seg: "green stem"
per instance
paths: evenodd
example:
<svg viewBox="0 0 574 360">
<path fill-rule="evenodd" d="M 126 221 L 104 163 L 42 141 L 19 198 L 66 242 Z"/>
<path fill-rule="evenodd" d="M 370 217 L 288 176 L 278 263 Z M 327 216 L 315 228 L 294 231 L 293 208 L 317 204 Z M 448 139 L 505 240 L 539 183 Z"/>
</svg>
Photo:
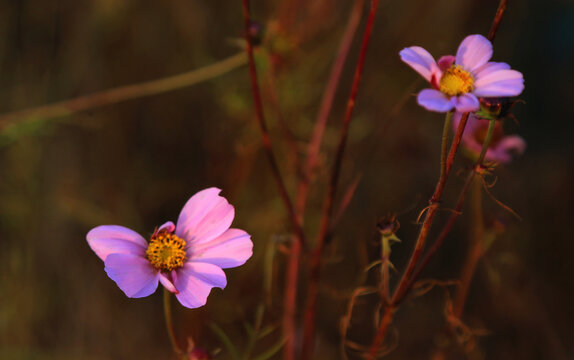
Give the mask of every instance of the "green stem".
<svg viewBox="0 0 574 360">
<path fill-rule="evenodd" d="M 0 115 L 0 132 L 9 127 L 22 123 L 69 116 L 79 112 L 132 99 L 155 95 L 179 89 L 212 79 L 247 64 L 247 58 L 244 51 L 223 60 L 189 72 L 156 80 L 119 87 L 55 103 Z"/>
<path fill-rule="evenodd" d="M 475 177 L 471 189 L 471 213 L 473 220 L 471 226 L 471 241 L 460 278 L 460 283 L 457 289 L 453 304 L 453 314 L 460 319 L 464 308 L 471 283 L 478 263 L 483 254 L 484 228 L 484 222 L 482 202 L 482 184 L 481 179 Z"/>
<path fill-rule="evenodd" d="M 179 355 L 183 355 L 183 352 L 178 344 L 173 325 L 172 315 L 171 308 L 171 293 L 165 288 L 163 288 L 163 294 L 164 314 L 166 323 L 166 327 L 171 344 L 173 349 L 175 353 Z"/>
<path fill-rule="evenodd" d="M 440 178 L 444 178 L 446 171 L 446 163 L 448 148 L 448 137 L 451 125 L 453 115 L 452 111 L 446 113 L 445 121 L 443 127 L 442 139 L 441 154 L 441 173 Z"/>
<path fill-rule="evenodd" d="M 399 241 L 394 233 L 384 233 L 381 237 L 381 268 L 382 288 L 382 292 L 386 303 L 390 302 L 389 282 L 390 280 L 390 267 L 393 265 L 390 263 L 391 249 L 391 241 Z"/>
<path fill-rule="evenodd" d="M 497 120 L 493 119 L 489 121 L 489 126 L 488 128 L 486 137 L 484 141 L 482 149 L 477 161 L 477 165 L 481 165 L 483 161 L 491 141 L 494 132 L 496 121 Z"/>
</svg>

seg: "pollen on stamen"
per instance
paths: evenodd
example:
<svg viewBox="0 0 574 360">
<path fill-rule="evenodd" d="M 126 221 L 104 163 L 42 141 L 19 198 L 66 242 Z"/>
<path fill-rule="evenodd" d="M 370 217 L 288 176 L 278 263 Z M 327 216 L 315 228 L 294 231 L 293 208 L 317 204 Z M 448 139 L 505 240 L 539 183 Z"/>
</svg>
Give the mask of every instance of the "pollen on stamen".
<svg viewBox="0 0 574 360">
<path fill-rule="evenodd" d="M 454 96 L 464 94 L 470 92 L 474 89 L 474 80 L 473 76 L 469 72 L 465 70 L 459 65 L 453 65 L 445 71 L 442 76 L 439 83 L 439 90 L 443 93 L 449 96 Z"/>
<path fill-rule="evenodd" d="M 146 252 L 146 256 L 153 267 L 159 270 L 168 271 L 182 267 L 187 258 L 185 248 L 186 242 L 182 239 L 173 234 L 164 231 L 160 231 L 152 236 L 148 245 Z"/>
</svg>

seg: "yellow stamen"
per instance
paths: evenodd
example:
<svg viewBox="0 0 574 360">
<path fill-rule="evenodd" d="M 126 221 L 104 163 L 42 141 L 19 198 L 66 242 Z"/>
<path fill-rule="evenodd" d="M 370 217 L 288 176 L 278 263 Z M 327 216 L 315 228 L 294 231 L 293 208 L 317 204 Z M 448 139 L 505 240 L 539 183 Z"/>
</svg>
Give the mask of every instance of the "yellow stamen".
<svg viewBox="0 0 574 360">
<path fill-rule="evenodd" d="M 170 271 L 174 269 L 182 267 L 186 259 L 186 253 L 185 248 L 186 242 L 182 239 L 173 234 L 163 231 L 153 235 L 146 251 L 146 256 L 153 267 L 159 270 Z"/>
<path fill-rule="evenodd" d="M 439 83 L 439 88 L 441 92 L 449 96 L 454 96 L 464 94 L 470 92 L 474 89 L 474 79 L 470 73 L 462 68 L 460 65 L 453 65 L 445 71 L 442 76 Z"/>
</svg>

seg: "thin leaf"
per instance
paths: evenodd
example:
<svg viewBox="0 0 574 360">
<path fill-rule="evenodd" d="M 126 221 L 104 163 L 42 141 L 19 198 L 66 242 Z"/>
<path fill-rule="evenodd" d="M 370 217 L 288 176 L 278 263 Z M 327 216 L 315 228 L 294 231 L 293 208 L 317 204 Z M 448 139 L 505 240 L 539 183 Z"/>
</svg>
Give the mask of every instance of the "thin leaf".
<svg viewBox="0 0 574 360">
<path fill-rule="evenodd" d="M 261 339 L 274 332 L 278 327 L 279 326 L 274 325 L 270 325 L 260 330 L 260 331 L 258 335 L 258 339 Z"/>
<path fill-rule="evenodd" d="M 209 326 L 212 331 L 216 334 L 234 360 L 240 360 L 239 352 L 231 340 L 223 330 L 219 326 L 214 323 L 210 323 Z"/>
<path fill-rule="evenodd" d="M 275 345 L 270 348 L 252 360 L 265 360 L 269 359 L 281 350 L 286 341 L 286 339 L 282 339 L 284 340 L 281 340 Z"/>
</svg>

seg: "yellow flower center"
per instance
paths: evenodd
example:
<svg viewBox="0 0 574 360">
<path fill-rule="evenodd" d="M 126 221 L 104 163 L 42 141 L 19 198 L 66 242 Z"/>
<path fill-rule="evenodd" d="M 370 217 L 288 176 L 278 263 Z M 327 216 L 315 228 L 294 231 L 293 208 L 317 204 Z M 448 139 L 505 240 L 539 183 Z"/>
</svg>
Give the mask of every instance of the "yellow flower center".
<svg viewBox="0 0 574 360">
<path fill-rule="evenodd" d="M 469 92 L 474 89 L 474 79 L 470 73 L 462 68 L 460 65 L 453 65 L 445 71 L 442 76 L 439 83 L 439 90 L 443 93 L 449 96 L 454 96 L 464 94 Z"/>
<path fill-rule="evenodd" d="M 185 249 L 186 242 L 182 239 L 173 234 L 163 231 L 153 235 L 146 251 L 146 256 L 153 267 L 159 270 L 170 271 L 174 269 L 182 267 L 186 259 L 186 253 Z"/>
</svg>

